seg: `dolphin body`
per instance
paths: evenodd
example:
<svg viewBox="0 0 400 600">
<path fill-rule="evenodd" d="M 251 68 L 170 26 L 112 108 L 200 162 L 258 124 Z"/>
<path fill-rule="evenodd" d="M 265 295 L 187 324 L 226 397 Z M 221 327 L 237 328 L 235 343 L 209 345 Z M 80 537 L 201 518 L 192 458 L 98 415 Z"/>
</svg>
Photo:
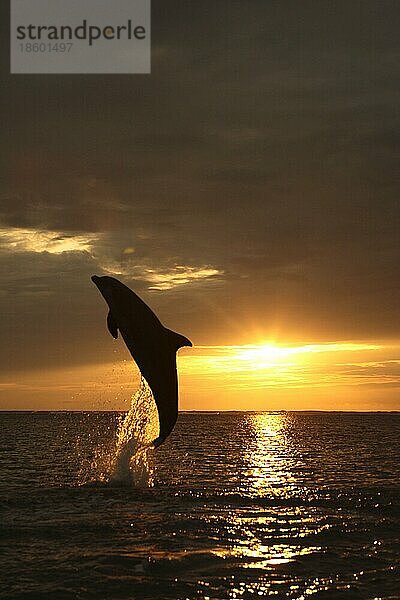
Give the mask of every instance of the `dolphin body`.
<svg viewBox="0 0 400 600">
<path fill-rule="evenodd" d="M 179 334 L 164 327 L 152 310 L 129 288 L 113 277 L 105 276 L 99 277 L 95 275 L 91 278 L 104 298 L 110 309 L 107 318 L 107 327 L 112 336 L 117 339 L 119 330 L 128 349 L 151 389 L 157 406 L 160 427 L 159 435 L 152 443 L 155 448 L 162 444 L 174 428 L 178 414 L 178 382 L 176 362 L 176 353 L 179 348 L 185 346 L 192 346 L 191 341 Z"/>
</svg>

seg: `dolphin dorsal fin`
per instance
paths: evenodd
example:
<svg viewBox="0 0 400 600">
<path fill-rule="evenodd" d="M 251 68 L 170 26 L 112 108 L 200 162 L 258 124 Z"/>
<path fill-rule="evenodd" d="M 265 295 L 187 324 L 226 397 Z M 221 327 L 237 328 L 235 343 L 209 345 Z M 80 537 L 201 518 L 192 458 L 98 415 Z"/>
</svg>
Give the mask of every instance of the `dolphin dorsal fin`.
<svg viewBox="0 0 400 600">
<path fill-rule="evenodd" d="M 118 327 L 110 310 L 107 317 L 107 325 L 108 329 L 112 336 L 116 339 L 118 338 Z"/>
<path fill-rule="evenodd" d="M 168 337 L 175 351 L 176 351 L 180 348 L 186 346 L 192 347 L 192 343 L 189 339 L 182 335 L 178 333 L 166 328 L 166 331 L 168 335 Z"/>
</svg>

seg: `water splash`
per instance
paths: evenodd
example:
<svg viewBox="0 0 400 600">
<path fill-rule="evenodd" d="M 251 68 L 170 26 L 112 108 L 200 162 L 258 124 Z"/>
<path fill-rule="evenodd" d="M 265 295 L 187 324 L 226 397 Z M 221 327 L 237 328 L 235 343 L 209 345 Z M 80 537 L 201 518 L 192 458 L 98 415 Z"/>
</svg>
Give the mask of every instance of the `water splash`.
<svg viewBox="0 0 400 600">
<path fill-rule="evenodd" d="M 139 388 L 136 393 L 132 396 L 131 407 L 128 413 L 120 420 L 117 433 L 116 450 L 115 458 L 113 462 L 110 481 L 120 483 L 131 483 L 140 487 L 148 487 L 152 485 L 152 478 L 151 453 L 153 449 L 150 443 L 158 436 L 158 415 L 152 392 L 145 378 L 142 375 Z"/>
<path fill-rule="evenodd" d="M 157 437 L 159 425 L 157 409 L 151 389 L 146 380 L 141 376 L 139 388 L 132 397 L 129 411 L 118 418 L 116 436 L 104 435 L 104 413 L 99 413 L 97 426 L 91 430 L 86 439 L 78 438 L 76 450 L 76 454 L 79 465 L 78 479 L 81 485 L 96 485 L 101 484 L 132 485 L 136 487 L 151 487 L 153 483 L 152 447 L 151 442 Z"/>
</svg>

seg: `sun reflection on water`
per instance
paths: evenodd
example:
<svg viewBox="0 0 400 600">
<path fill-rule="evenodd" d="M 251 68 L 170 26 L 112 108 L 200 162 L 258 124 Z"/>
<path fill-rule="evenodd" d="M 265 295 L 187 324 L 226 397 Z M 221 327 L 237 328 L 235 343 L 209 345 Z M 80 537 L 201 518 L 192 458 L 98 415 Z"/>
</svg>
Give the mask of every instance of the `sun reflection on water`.
<svg viewBox="0 0 400 600">
<path fill-rule="evenodd" d="M 244 465 L 243 480 L 250 498 L 260 498 L 260 505 L 238 510 L 223 511 L 217 519 L 220 530 L 224 529 L 228 544 L 222 547 L 214 548 L 213 553 L 252 574 L 250 579 L 243 574 L 241 578 L 236 576 L 230 592 L 229 598 L 247 597 L 248 593 L 264 596 L 278 594 L 281 585 L 285 584 L 284 566 L 299 561 L 312 560 L 311 556 L 323 550 L 315 542 L 315 535 L 327 526 L 320 522 L 320 517 L 313 507 L 304 508 L 293 500 L 304 493 L 301 478 L 301 459 L 296 453 L 292 438 L 296 425 L 293 421 L 294 417 L 286 413 L 255 413 L 246 415 L 247 443 L 243 458 Z M 314 584 L 302 590 L 302 594 L 311 594 L 323 588 Z M 277 500 L 266 506 L 262 503 L 266 500 Z"/>
<path fill-rule="evenodd" d="M 292 418 L 288 413 L 259 413 L 250 415 L 248 424 L 250 432 L 248 446 L 245 451 L 244 460 L 247 467 L 245 474 L 251 493 L 259 496 L 272 495 L 286 495 L 296 484 L 296 479 L 292 471 L 294 463 L 294 458 L 290 448 L 290 442 L 287 436 L 287 430 Z"/>
</svg>

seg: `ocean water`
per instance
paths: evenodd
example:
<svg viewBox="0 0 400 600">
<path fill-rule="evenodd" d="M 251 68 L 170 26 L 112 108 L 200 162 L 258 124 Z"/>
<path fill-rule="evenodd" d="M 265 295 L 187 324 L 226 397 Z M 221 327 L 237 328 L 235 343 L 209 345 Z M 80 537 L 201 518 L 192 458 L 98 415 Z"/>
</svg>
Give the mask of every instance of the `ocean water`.
<svg viewBox="0 0 400 600">
<path fill-rule="evenodd" d="M 199 599 L 312 598 L 335 599 L 400 598 L 400 413 L 222 413 L 181 413 L 173 435 L 160 449 L 146 451 L 133 466 L 131 481 L 110 480 L 119 420 L 118 413 L 0 413 L 0 599 Z"/>
</svg>

